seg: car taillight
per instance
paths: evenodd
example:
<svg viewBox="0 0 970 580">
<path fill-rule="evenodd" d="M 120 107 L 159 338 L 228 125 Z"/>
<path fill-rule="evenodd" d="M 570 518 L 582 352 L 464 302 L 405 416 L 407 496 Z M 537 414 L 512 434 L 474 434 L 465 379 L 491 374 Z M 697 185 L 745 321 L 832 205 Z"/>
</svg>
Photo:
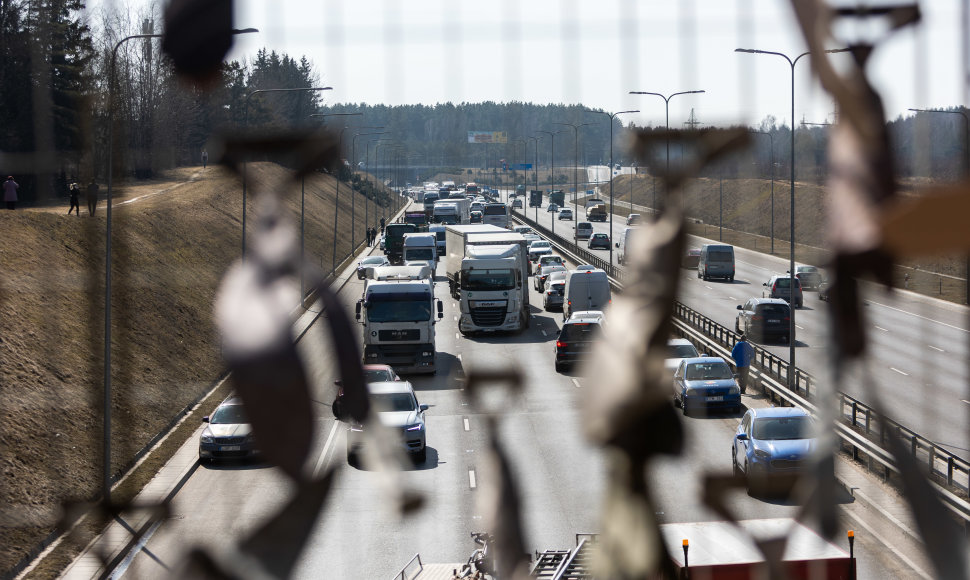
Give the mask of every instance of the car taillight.
<svg viewBox="0 0 970 580">
<path fill-rule="evenodd" d="M 750 318 L 753 320 L 763 320 L 763 316 L 761 315 L 754 315 Z"/>
<path fill-rule="evenodd" d="M 790 321 L 790 316 L 787 316 L 783 319 L 786 321 Z"/>
<path fill-rule="evenodd" d="M 567 345 L 567 343 L 557 340 L 556 344 L 556 348 L 565 348 Z"/>
</svg>

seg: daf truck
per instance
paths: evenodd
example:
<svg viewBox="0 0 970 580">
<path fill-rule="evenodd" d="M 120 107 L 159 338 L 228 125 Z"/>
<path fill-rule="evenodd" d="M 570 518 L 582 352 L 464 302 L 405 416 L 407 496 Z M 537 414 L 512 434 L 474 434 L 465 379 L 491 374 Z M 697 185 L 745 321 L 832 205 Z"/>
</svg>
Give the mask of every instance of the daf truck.
<svg viewBox="0 0 970 580">
<path fill-rule="evenodd" d="M 458 283 L 461 267 L 461 261 L 464 259 L 468 236 L 475 233 L 490 233 L 495 234 L 510 233 L 495 226 L 480 224 L 470 224 L 468 225 L 448 225 L 445 229 L 445 246 L 446 250 L 442 257 L 449 284 L 450 293 L 454 298 L 458 298 Z"/>
<path fill-rule="evenodd" d="M 528 302 L 523 297 L 529 294 L 522 273 L 522 249 L 516 244 L 497 245 L 468 245 L 461 263 L 459 277 L 460 312 L 459 319 L 459 330 L 463 335 L 493 332 L 522 332 L 528 325 Z M 482 234 L 473 234 L 469 237 L 482 236 Z"/>
<path fill-rule="evenodd" d="M 363 339 L 363 363 L 368 364 L 389 364 L 399 373 L 415 373 L 434 374 L 436 370 L 435 324 L 443 317 L 443 303 L 434 297 L 434 285 L 429 267 L 386 266 L 372 269 L 370 278 L 366 280 L 363 294 L 356 304 L 356 318 L 364 326 Z"/>
</svg>

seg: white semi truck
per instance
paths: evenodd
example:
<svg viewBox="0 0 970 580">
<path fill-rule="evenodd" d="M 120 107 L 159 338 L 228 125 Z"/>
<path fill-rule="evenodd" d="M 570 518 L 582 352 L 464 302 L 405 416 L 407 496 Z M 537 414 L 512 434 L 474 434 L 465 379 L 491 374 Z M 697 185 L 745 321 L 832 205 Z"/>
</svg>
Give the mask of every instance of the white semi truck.
<svg viewBox="0 0 970 580">
<path fill-rule="evenodd" d="M 417 233 L 408 233 L 404 234 L 403 246 L 403 261 L 405 266 L 428 266 L 433 274 L 438 262 L 437 243 L 436 234 L 428 232 L 419 232 Z"/>
<path fill-rule="evenodd" d="M 463 198 L 447 198 L 435 202 L 431 221 L 434 223 L 439 223 L 447 225 L 460 224 L 468 224 L 470 220 L 470 200 Z"/>
<path fill-rule="evenodd" d="M 529 319 L 527 278 L 522 277 L 522 250 L 517 244 L 489 245 L 467 245 L 465 252 L 465 257 L 461 262 L 459 277 L 460 311 L 459 320 L 459 331 L 463 334 L 494 332 L 518 332 L 527 328 Z"/>
<path fill-rule="evenodd" d="M 443 317 L 443 306 L 441 301 L 434 298 L 434 285 L 430 269 L 426 267 L 387 266 L 373 269 L 366 281 L 363 294 L 356 306 L 356 319 L 364 325 L 363 340 L 363 362 L 367 364 L 389 364 L 399 373 L 420 373 L 433 374 L 436 370 L 435 324 Z"/>
</svg>

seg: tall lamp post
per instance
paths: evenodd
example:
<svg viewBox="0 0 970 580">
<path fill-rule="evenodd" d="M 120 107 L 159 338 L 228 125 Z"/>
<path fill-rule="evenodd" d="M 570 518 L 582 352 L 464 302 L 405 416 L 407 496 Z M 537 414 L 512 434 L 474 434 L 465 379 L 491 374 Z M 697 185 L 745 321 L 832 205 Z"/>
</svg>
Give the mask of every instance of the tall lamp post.
<svg viewBox="0 0 970 580">
<path fill-rule="evenodd" d="M 335 194 L 333 238 L 332 257 L 332 267 L 331 274 L 335 273 L 336 263 L 337 237 L 339 206 L 339 194 L 340 172 L 342 168 L 340 156 L 342 149 L 342 139 L 344 131 L 350 127 L 345 125 L 340 131 L 338 139 L 338 164 L 336 178 L 336 189 Z M 362 116 L 364 113 L 333 113 L 329 114 L 312 114 L 311 116 L 319 116 L 324 117 L 324 123 L 327 116 Z"/>
<path fill-rule="evenodd" d="M 555 190 L 554 158 L 554 136 L 562 132 L 553 132 L 541 130 L 537 130 L 538 133 L 549 134 L 551 141 L 550 170 L 551 192 Z M 551 221 L 551 230 L 553 235 L 555 235 L 555 215 Z M 536 221 L 538 224 L 538 205 L 536 211 Z"/>
<path fill-rule="evenodd" d="M 371 167 L 369 163 L 369 155 L 370 147 L 373 143 L 375 150 L 375 166 L 377 163 L 377 149 L 380 143 L 392 141 L 391 139 L 375 139 L 367 142 L 365 148 L 365 165 L 369 174 L 372 178 L 376 176 L 371 171 Z M 367 197 L 365 197 L 365 224 L 369 221 L 367 210 L 369 206 L 369 201 Z M 375 214 L 374 219 L 377 220 L 377 204 L 376 193 L 375 195 Z M 381 180 L 381 185 L 383 189 L 383 183 Z"/>
<path fill-rule="evenodd" d="M 384 135 L 383 131 L 379 132 L 365 133 L 356 133 L 353 138 L 352 143 L 352 170 L 356 175 L 357 171 L 356 144 L 357 137 L 365 136 Z M 351 224 L 352 252 L 356 248 L 355 241 L 355 198 L 352 191 L 352 219 Z M 383 129 L 383 127 L 365 127 L 368 128 L 378 128 Z"/>
<path fill-rule="evenodd" d="M 790 321 L 789 328 L 789 370 L 787 380 L 789 389 L 795 389 L 795 331 L 796 327 L 795 320 L 794 294 L 795 274 L 795 122 L 795 103 L 794 74 L 795 66 L 801 58 L 810 54 L 810 52 L 804 52 L 792 59 L 784 53 L 754 49 L 737 48 L 734 52 L 754 54 L 768 54 L 782 57 L 789 63 L 791 72 L 791 99 L 790 190 L 790 245 L 789 286 Z M 850 51 L 847 48 L 825 50 L 826 53 L 834 53 Z"/>
<path fill-rule="evenodd" d="M 567 126 L 573 128 L 574 132 L 574 195 L 574 224 L 575 222 L 575 215 L 578 215 L 578 128 L 584 126 L 592 125 L 593 123 L 576 124 L 556 122 L 555 125 Z M 577 244 L 578 239 L 574 225 L 574 244 Z M 611 220 L 610 240 L 612 240 L 612 218 Z M 612 198 L 610 210 L 612 216 Z"/>
<path fill-rule="evenodd" d="M 919 113 L 932 113 L 955 114 L 960 115 L 964 120 L 964 147 L 965 151 L 964 168 L 964 179 L 970 179 L 970 118 L 965 111 L 954 111 L 935 109 L 925 109 L 909 108 L 908 110 Z M 970 256 L 967 260 L 966 293 L 966 302 L 970 305 Z"/>
<path fill-rule="evenodd" d="M 248 129 L 249 104 L 252 97 L 257 94 L 272 92 L 312 92 L 328 90 L 332 90 L 332 87 L 303 87 L 299 88 L 280 88 L 260 89 L 250 92 L 247 96 L 244 105 L 244 128 Z M 242 212 L 242 245 L 241 252 L 243 260 L 245 260 L 246 254 L 246 236 L 247 214 L 246 204 L 247 200 L 247 164 L 244 160 L 243 169 L 243 189 Z"/>
<path fill-rule="evenodd" d="M 105 284 L 104 307 L 105 316 L 104 337 L 103 413 L 103 458 L 102 485 L 105 503 L 111 503 L 111 420 L 112 416 L 111 399 L 111 335 L 112 253 L 113 137 L 114 87 L 117 52 L 121 45 L 133 39 L 144 39 L 161 38 L 163 34 L 146 34 L 129 35 L 119 40 L 112 49 L 109 71 L 108 125 L 108 154 L 106 211 Z M 233 35 L 259 32 L 256 28 L 232 29 Z"/>
<path fill-rule="evenodd" d="M 612 209 L 613 203 L 613 124 L 613 120 L 619 115 L 623 114 L 636 113 L 641 112 L 638 110 L 630 110 L 617 112 L 612 114 L 604 111 L 586 109 L 585 112 L 590 113 L 603 114 L 608 116 L 610 129 L 610 164 L 609 169 L 610 191 L 610 202 L 611 206 L 610 217 L 610 262 L 611 266 L 613 262 L 613 241 L 612 243 L 613 215 Z M 632 194 L 631 196 L 631 204 L 632 202 Z"/>
<path fill-rule="evenodd" d="M 531 136 L 533 137 L 525 137 L 526 140 L 532 140 L 534 144 L 534 165 L 533 170 L 534 174 L 535 190 L 539 190 L 538 181 L 538 145 L 539 137 Z M 523 200 L 523 213 L 525 216 L 526 210 L 526 200 Z M 527 175 L 524 180 L 527 182 Z M 537 215 L 536 218 L 537 221 Z"/>
<path fill-rule="evenodd" d="M 666 96 L 660 93 L 643 91 L 630 91 L 629 94 L 638 95 L 651 95 L 661 97 L 665 102 L 666 119 L 665 124 L 665 131 L 667 131 L 666 144 L 666 171 L 669 175 L 669 102 L 674 96 L 686 94 L 696 94 L 705 93 L 705 90 L 692 90 L 688 91 L 685 91 L 673 93 L 668 96 Z M 612 174 L 612 166 L 611 168 L 611 176 Z"/>
<path fill-rule="evenodd" d="M 761 131 L 749 129 L 749 132 L 757 134 L 765 135 L 769 138 L 770 172 L 771 185 L 770 202 L 770 231 L 771 249 L 770 253 L 774 255 L 774 170 L 773 147 L 773 135 L 769 132 Z"/>
</svg>

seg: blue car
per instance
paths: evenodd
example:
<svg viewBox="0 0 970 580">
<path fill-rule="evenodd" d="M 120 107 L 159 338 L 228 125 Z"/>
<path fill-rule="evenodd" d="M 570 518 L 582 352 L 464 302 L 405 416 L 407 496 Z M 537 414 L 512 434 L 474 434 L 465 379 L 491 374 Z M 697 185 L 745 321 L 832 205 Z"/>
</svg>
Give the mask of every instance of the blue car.
<svg viewBox="0 0 970 580">
<path fill-rule="evenodd" d="M 808 458 L 816 446 L 814 421 L 803 408 L 776 407 L 760 409 L 750 409 L 745 413 L 737 430 L 732 447 L 732 462 L 734 474 L 746 476 L 749 490 L 753 485 L 762 486 L 793 483 L 806 465 Z"/>
<path fill-rule="evenodd" d="M 741 407 L 741 398 L 740 389 L 734 377 L 731 367 L 720 357 L 696 357 L 683 359 L 674 374 L 673 382 L 674 390 L 674 403 L 682 408 L 685 416 L 691 411 L 698 410 L 705 413 L 716 410 L 740 413 Z"/>
</svg>

